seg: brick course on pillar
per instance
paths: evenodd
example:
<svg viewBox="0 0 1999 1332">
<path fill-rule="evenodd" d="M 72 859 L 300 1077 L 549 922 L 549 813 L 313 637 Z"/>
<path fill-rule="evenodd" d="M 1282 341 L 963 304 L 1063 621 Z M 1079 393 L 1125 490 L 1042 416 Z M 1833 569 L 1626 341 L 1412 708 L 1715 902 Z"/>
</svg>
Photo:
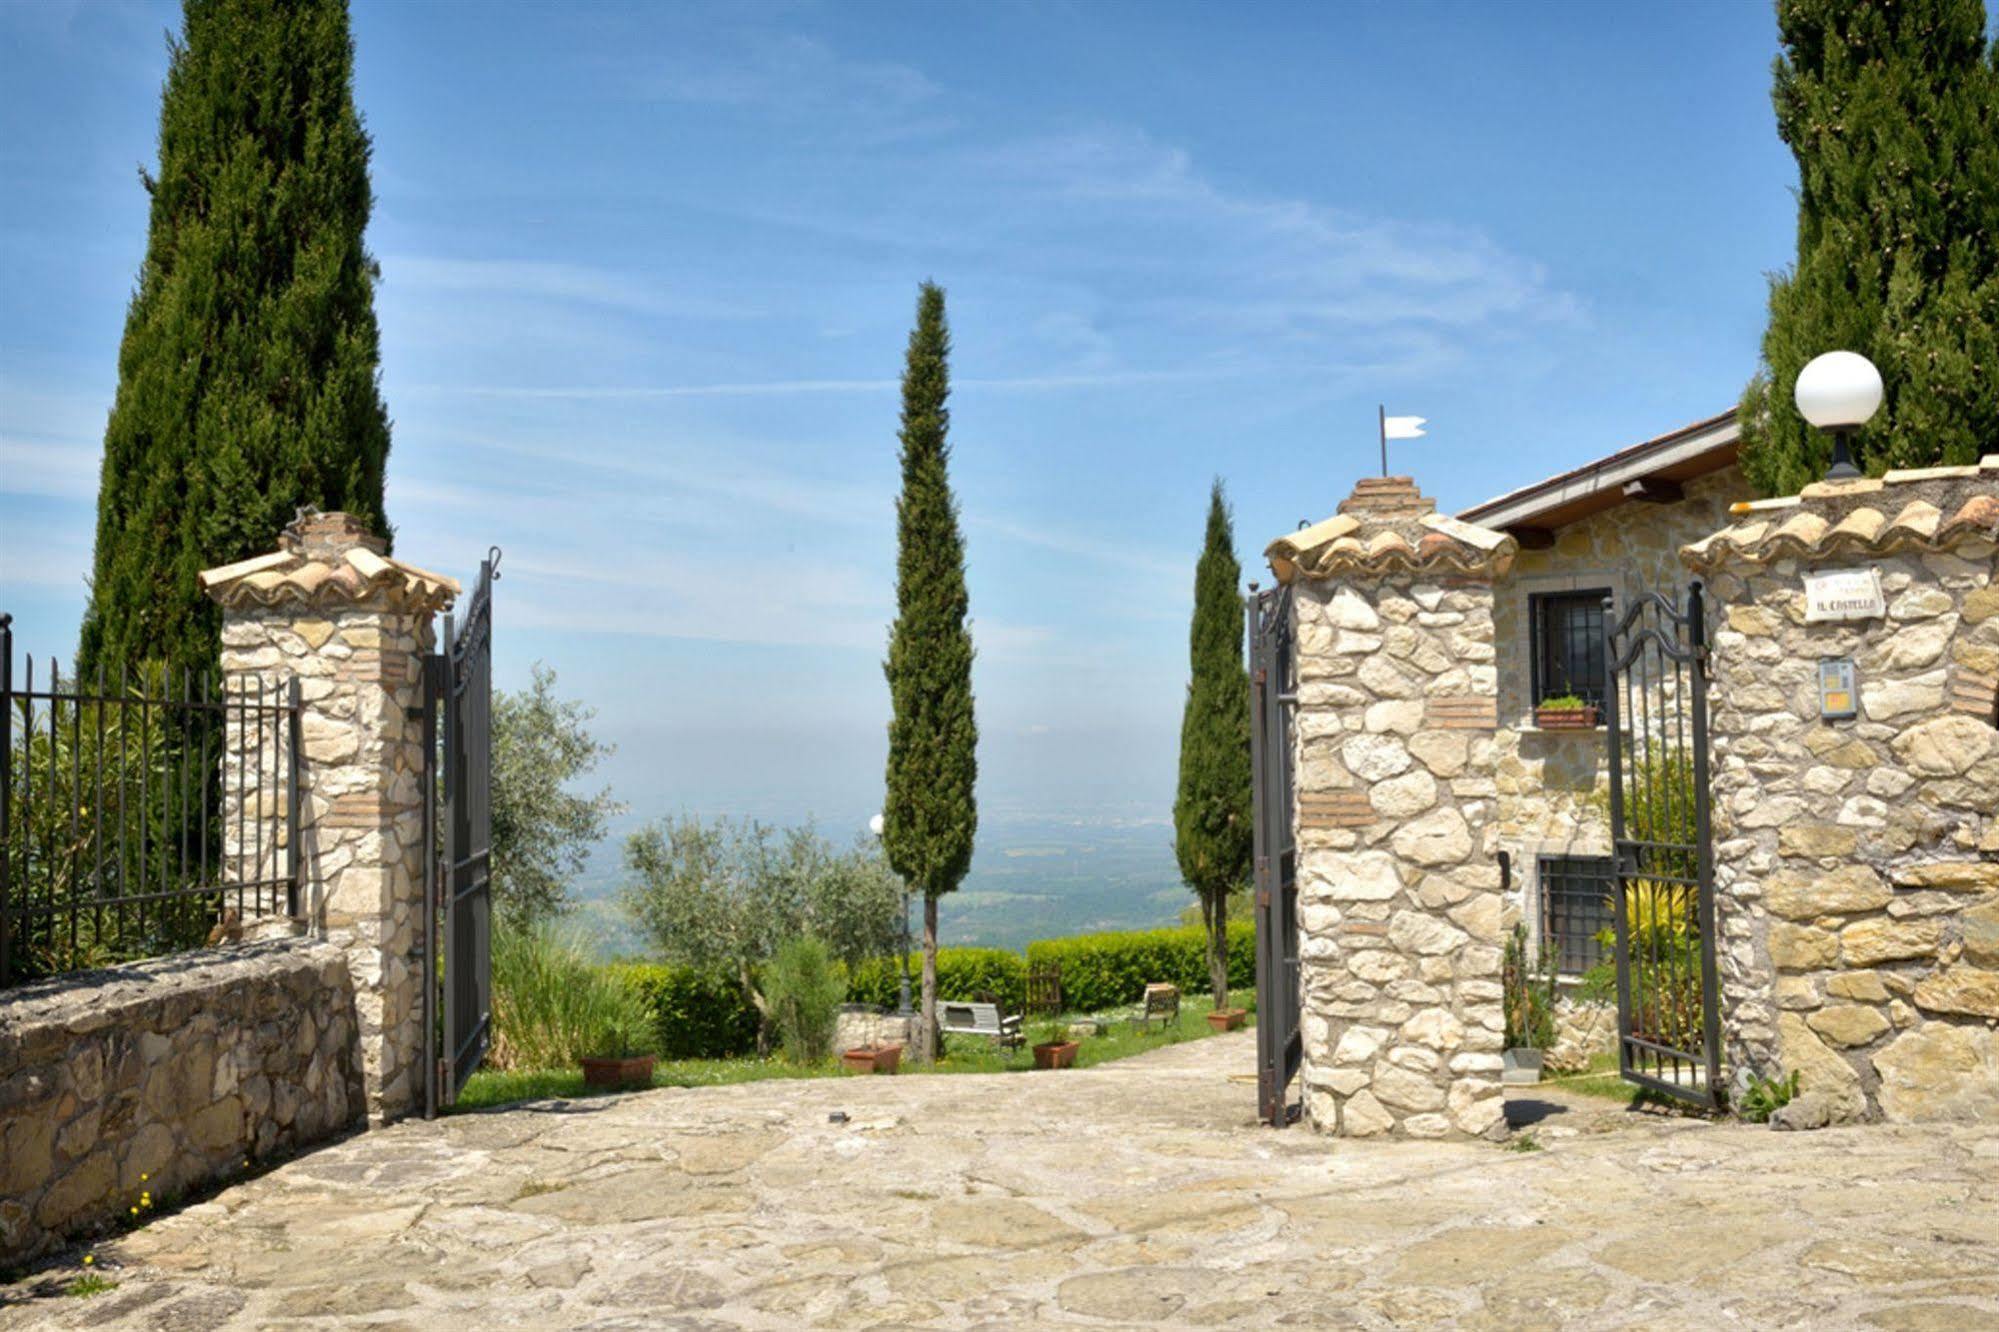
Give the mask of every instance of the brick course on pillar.
<svg viewBox="0 0 1999 1332">
<path fill-rule="evenodd" d="M 1517 548 L 1512 538 L 1438 514 L 1407 477 L 1363 480 L 1335 517 L 1272 543 L 1268 553 L 1276 577 L 1294 587 L 1298 692 L 1295 729 L 1304 1102 L 1315 1127 L 1346 1136 L 1495 1137 L 1505 1133 L 1501 1080 L 1503 900 L 1500 872 L 1490 848 L 1497 715 L 1492 582 L 1506 571 Z"/>
<path fill-rule="evenodd" d="M 284 531 L 278 552 L 202 574 L 203 587 L 224 607 L 222 670 L 232 694 L 264 692 L 278 698 L 295 678 L 301 701 L 301 924 L 342 944 L 354 985 L 368 1115 L 377 1122 L 403 1115 L 421 1102 L 421 972 L 415 949 L 421 939 L 424 745 L 415 713 L 422 701 L 421 660 L 433 647 L 433 619 L 458 593 L 457 583 L 385 556 L 385 543 L 345 513 L 306 513 Z M 269 773 L 234 763 L 225 769 L 225 802 L 272 800 Z"/>
</svg>

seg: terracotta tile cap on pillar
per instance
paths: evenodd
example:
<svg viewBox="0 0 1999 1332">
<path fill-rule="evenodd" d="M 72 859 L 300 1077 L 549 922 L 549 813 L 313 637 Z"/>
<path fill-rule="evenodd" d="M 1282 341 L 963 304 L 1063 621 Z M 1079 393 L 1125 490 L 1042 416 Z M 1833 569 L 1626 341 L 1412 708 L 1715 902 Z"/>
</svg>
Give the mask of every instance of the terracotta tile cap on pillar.
<svg viewBox="0 0 1999 1332">
<path fill-rule="evenodd" d="M 385 556 L 383 539 L 368 532 L 353 515 L 307 508 L 283 532 L 277 552 L 202 572 L 198 577 L 203 590 L 224 606 L 297 604 L 306 605 L 344 605 L 382 598 L 397 607 L 431 614 L 450 606 L 461 590 L 458 581 Z"/>
<path fill-rule="evenodd" d="M 1434 502 L 1421 494 L 1410 477 L 1362 478 L 1350 496 L 1338 505 L 1338 515 L 1272 541 L 1264 552 L 1279 582 L 1357 574 L 1404 574 L 1496 578 L 1508 571 L 1519 547 L 1511 536 L 1436 512 Z"/>
<path fill-rule="evenodd" d="M 1797 495 L 1735 504 L 1730 511 L 1736 522 L 1680 550 L 1682 561 L 1696 572 L 1711 572 L 1731 564 L 1762 565 L 1782 558 L 1873 557 L 1898 552 L 1946 551 L 1965 539 L 1999 540 L 1999 453 L 1973 465 L 1892 470 L 1880 477 L 1814 482 Z"/>
</svg>

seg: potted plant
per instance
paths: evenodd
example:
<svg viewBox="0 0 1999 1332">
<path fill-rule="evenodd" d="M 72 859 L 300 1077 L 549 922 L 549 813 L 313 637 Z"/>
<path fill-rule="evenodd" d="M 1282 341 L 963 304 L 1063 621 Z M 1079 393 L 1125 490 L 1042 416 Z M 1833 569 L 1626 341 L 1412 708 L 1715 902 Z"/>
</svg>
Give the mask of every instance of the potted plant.
<svg viewBox="0 0 1999 1332">
<path fill-rule="evenodd" d="M 1046 1039 L 1034 1045 L 1032 1051 L 1036 1069 L 1053 1070 L 1072 1067 L 1080 1044 L 1073 1039 L 1066 1025 L 1060 1022 L 1051 1022 L 1046 1029 Z"/>
<path fill-rule="evenodd" d="M 1240 1007 L 1229 1006 L 1215 1009 L 1206 1015 L 1207 1020 L 1212 1029 L 1218 1032 L 1234 1031 L 1244 1025 L 1247 1015 L 1247 1010 Z"/>
<path fill-rule="evenodd" d="M 1554 1044 L 1556 991 L 1552 957 L 1544 951 L 1538 972 L 1529 966 L 1525 927 L 1516 925 L 1504 951 L 1502 969 L 1504 1040 L 1502 1083 L 1517 1085 L 1534 1084 L 1540 1080 L 1545 1050 Z"/>
<path fill-rule="evenodd" d="M 894 1074 L 898 1069 L 900 1055 L 904 1047 L 899 1043 L 879 1043 L 871 1045 L 848 1048 L 842 1054 L 843 1065 L 851 1072 Z"/>
<path fill-rule="evenodd" d="M 592 1087 L 625 1088 L 651 1086 L 656 1056 L 648 1050 L 653 1038 L 652 1013 L 639 991 L 616 976 L 600 970 L 594 975 L 594 983 L 601 991 L 594 996 L 596 1008 L 589 1047 L 597 1052 L 580 1058 L 585 1084 Z"/>
<path fill-rule="evenodd" d="M 1537 728 L 1546 730 L 1565 729 L 1593 729 L 1599 725 L 1599 708 L 1574 694 L 1545 697 L 1535 709 L 1535 723 Z"/>
</svg>

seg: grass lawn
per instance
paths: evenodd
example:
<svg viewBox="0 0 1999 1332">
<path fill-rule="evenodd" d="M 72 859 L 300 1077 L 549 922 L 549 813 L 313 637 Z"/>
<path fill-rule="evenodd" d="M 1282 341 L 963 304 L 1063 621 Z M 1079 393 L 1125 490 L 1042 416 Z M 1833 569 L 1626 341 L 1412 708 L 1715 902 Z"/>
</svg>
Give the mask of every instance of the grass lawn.
<svg viewBox="0 0 1999 1332">
<path fill-rule="evenodd" d="M 1630 1104 L 1645 1094 L 1644 1089 L 1622 1078 L 1619 1070 L 1618 1055 L 1614 1052 L 1602 1052 L 1593 1056 L 1586 1070 L 1577 1073 L 1543 1078 L 1545 1083 L 1579 1094 Z"/>
<path fill-rule="evenodd" d="M 692 1087 L 788 1078 L 850 1077 L 835 1057 L 815 1064 L 795 1064 L 781 1058 L 747 1056 L 724 1059 L 659 1060 L 655 1068 L 654 1087 Z M 618 1094 L 584 1086 L 580 1069 L 529 1070 L 487 1070 L 475 1073 L 447 1113 L 483 1110 L 527 1100 Z M 1083 1069 L 1164 1046 L 1215 1034 L 1205 1019 L 1213 1007 L 1205 997 L 1183 996 L 1178 1024 L 1137 1032 L 1119 1015 L 1103 1034 L 1081 1038 L 1075 1066 Z M 1033 1072 L 1031 1045 L 1038 1037 L 1035 1023 L 1027 1024 L 1028 1045 L 1013 1051 L 996 1050 L 985 1038 L 948 1037 L 944 1057 L 928 1072 L 937 1074 Z M 1253 991 L 1231 994 L 1233 1005 L 1253 1009 Z M 916 1071 L 905 1062 L 904 1073 Z"/>
</svg>

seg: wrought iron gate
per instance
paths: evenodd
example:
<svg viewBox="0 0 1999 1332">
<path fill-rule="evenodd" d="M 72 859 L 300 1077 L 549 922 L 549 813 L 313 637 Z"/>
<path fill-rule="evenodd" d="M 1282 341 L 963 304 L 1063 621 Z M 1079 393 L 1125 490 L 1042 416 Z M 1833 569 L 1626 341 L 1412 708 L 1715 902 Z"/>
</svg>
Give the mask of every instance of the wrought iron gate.
<svg viewBox="0 0 1999 1332">
<path fill-rule="evenodd" d="M 1259 1117 L 1278 1128 L 1291 1121 L 1289 1086 L 1298 1071 L 1302 1056 L 1293 803 L 1292 710 L 1296 695 L 1291 588 L 1284 584 L 1260 592 L 1252 585 L 1247 604 L 1252 704 L 1251 715 Z"/>
<path fill-rule="evenodd" d="M 429 788 L 429 828 L 442 828 L 442 855 L 430 855 L 426 958 L 435 958 L 437 932 L 443 935 L 443 966 L 425 993 L 434 996 L 441 981 L 443 1049 L 428 1056 L 433 1073 L 426 1113 L 452 1103 L 487 1051 L 491 1035 L 491 703 L 492 585 L 498 576 L 500 550 L 491 548 L 460 622 L 445 616 L 444 650 L 431 658 L 427 692 L 426 731 L 437 774 Z M 434 1013 L 425 1013 L 426 1038 L 435 1040 L 438 1027 Z M 434 742 L 439 713 L 442 717 L 442 753 Z"/>
<path fill-rule="evenodd" d="M 1707 718 L 1708 650 L 1702 585 L 1695 580 L 1680 603 L 1655 592 L 1641 595 L 1619 618 L 1606 608 L 1610 803 L 1613 842 L 1620 1071 L 1625 1078 L 1655 1092 L 1715 1108 L 1721 1092 Z"/>
</svg>

